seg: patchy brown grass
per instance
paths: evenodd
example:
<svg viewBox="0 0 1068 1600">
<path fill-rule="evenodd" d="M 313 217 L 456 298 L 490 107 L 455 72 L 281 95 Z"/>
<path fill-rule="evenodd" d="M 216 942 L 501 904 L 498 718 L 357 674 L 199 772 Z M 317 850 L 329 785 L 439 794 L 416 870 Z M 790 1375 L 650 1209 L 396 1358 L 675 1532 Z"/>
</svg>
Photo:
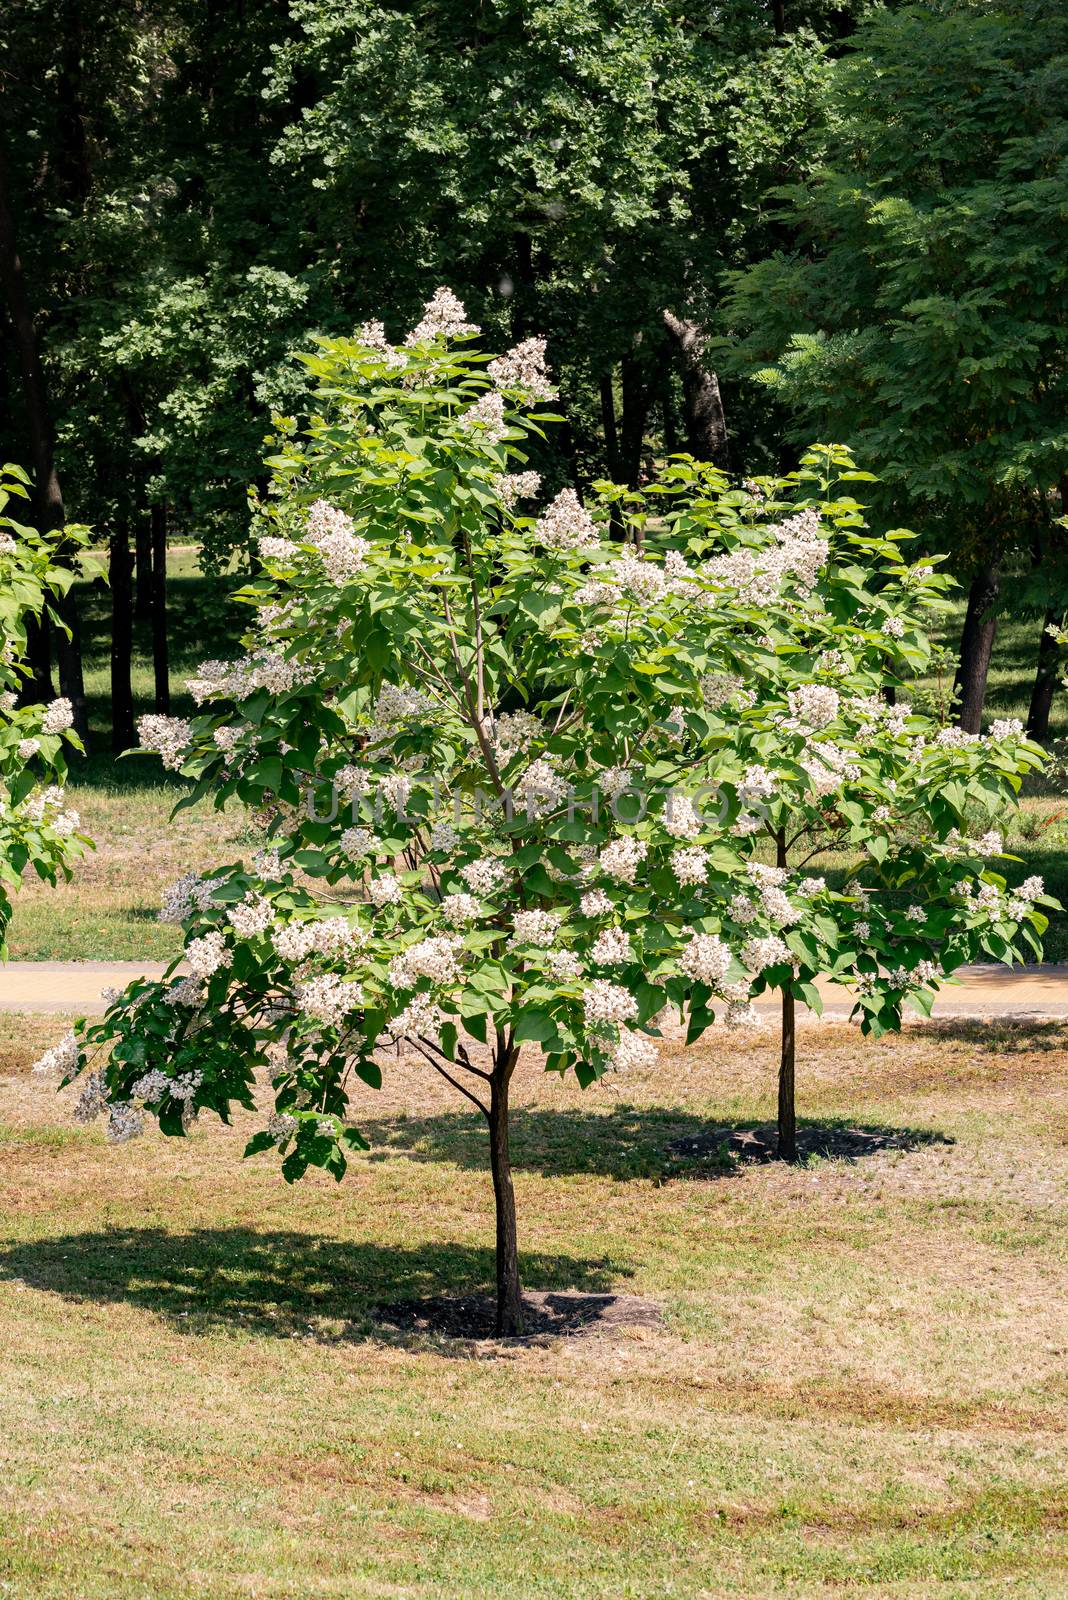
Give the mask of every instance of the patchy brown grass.
<svg viewBox="0 0 1068 1600">
<path fill-rule="evenodd" d="M 0 1021 L 0 1595 L 120 1600 L 136 1597 L 473 1596 L 872 1596 L 1060 1600 L 1068 1567 L 1068 1334 L 1064 1314 L 1068 1275 L 1068 1028 L 1009 1025 L 912 1028 L 900 1039 L 868 1043 L 847 1027 L 803 1028 L 799 1082 L 803 1116 L 941 1136 L 944 1142 L 801 1167 L 690 1168 L 667 1150 L 677 1136 L 766 1120 L 772 1103 L 774 1040 L 711 1037 L 690 1051 L 669 1050 L 656 1071 L 582 1093 L 525 1062 L 519 1073 L 514 1152 L 528 1284 L 642 1296 L 662 1306 L 665 1323 L 516 1348 L 381 1328 L 373 1306 L 434 1293 L 484 1293 L 492 1281 L 491 1220 L 482 1131 L 438 1079 L 401 1060 L 359 1110 L 373 1147 L 339 1188 L 318 1176 L 288 1190 L 270 1159 L 238 1160 L 248 1125 L 108 1150 L 97 1131 L 71 1128 L 65 1106 L 25 1066 L 63 1024 L 11 1016 Z"/>
</svg>

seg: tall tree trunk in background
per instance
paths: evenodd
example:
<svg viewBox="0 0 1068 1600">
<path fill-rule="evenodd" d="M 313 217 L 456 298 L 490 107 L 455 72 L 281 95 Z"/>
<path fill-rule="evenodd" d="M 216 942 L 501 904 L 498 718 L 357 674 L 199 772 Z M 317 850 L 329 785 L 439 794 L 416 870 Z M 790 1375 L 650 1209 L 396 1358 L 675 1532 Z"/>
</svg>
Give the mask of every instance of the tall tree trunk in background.
<svg viewBox="0 0 1068 1600">
<path fill-rule="evenodd" d="M 166 590 L 166 555 L 167 509 L 163 502 L 154 502 L 151 509 L 152 587 L 152 646 L 154 677 L 155 711 L 159 714 L 169 714 L 170 700 Z"/>
<path fill-rule="evenodd" d="M 113 752 L 118 753 L 136 745 L 131 672 L 133 627 L 132 563 L 127 525 L 123 521 L 113 529 L 109 541 L 109 578 L 112 606 L 112 626 L 110 668 L 112 715 L 111 743 Z"/>
<path fill-rule="evenodd" d="M 621 481 L 622 467 L 620 457 L 612 370 L 600 376 L 599 386 L 602 420 L 605 443 L 607 475 L 615 482 Z"/>
<path fill-rule="evenodd" d="M 31 673 L 22 691 L 21 697 L 25 703 L 47 703 L 55 697 L 52 674 L 50 630 L 47 619 L 38 620 L 32 617 L 27 617 L 27 630 L 26 660 Z"/>
<path fill-rule="evenodd" d="M 785 0 L 772 0 L 773 25 L 776 37 L 782 37 L 786 32 Z"/>
<path fill-rule="evenodd" d="M 1063 619 L 1065 608 L 1063 596 L 1055 592 L 1055 603 L 1048 607 L 1044 617 L 1035 677 L 1028 714 L 1026 729 L 1028 736 L 1040 741 L 1048 740 L 1051 709 L 1060 674 L 1060 646 L 1047 630 L 1052 626 L 1059 627 Z M 1055 558 L 1060 558 L 1064 540 L 1064 531 L 1054 524 L 1050 541 Z M 1068 473 L 1060 481 L 1061 516 L 1068 518 Z M 1054 568 L 1054 582 L 1059 581 L 1058 563 Z M 1039 549 L 1037 559 L 1041 561 L 1043 552 Z"/>
<path fill-rule="evenodd" d="M 1050 625 L 1056 625 L 1060 620 L 1057 611 L 1051 607 L 1045 613 L 1039 647 L 1037 668 L 1027 717 L 1026 732 L 1029 737 L 1041 741 L 1048 739 L 1051 708 L 1058 681 L 1060 648 L 1056 640 L 1047 631 Z"/>
<path fill-rule="evenodd" d="M 35 512 L 39 531 L 46 533 L 62 527 L 67 520 L 54 457 L 54 433 L 34 318 L 18 249 L 14 218 L 11 209 L 4 152 L 0 149 L 0 282 L 8 309 L 22 383 L 34 481 Z M 54 603 L 70 632 L 69 637 L 57 628 L 55 634 L 61 693 L 70 699 L 74 713 L 74 726 L 83 738 L 88 735 L 77 608 L 73 593 Z M 38 639 L 35 643 L 42 674 L 45 656 Z M 35 665 L 34 679 L 42 681 Z"/>
<path fill-rule="evenodd" d="M 642 451 L 652 396 L 648 374 L 644 364 L 636 355 L 628 354 L 621 359 L 621 385 L 622 413 L 619 439 L 620 480 L 632 488 L 639 486 L 642 467 Z"/>
<path fill-rule="evenodd" d="M 152 530 L 148 517 L 143 512 L 137 516 L 135 528 L 135 547 L 136 581 L 134 608 L 135 619 L 139 621 L 149 620 L 152 614 Z"/>
<path fill-rule="evenodd" d="M 726 464 L 728 438 L 722 401 L 717 375 L 705 364 L 702 337 L 697 325 L 665 309 L 663 319 L 678 356 L 682 378 L 688 450 L 698 459 L 712 461 L 722 466 Z"/>
<path fill-rule="evenodd" d="M 1000 592 L 1000 572 L 997 564 L 991 561 L 977 572 L 970 587 L 966 616 L 962 632 L 956 686 L 960 694 L 959 725 L 963 731 L 974 733 L 980 732 L 989 669 L 997 627 L 996 603 Z"/>
</svg>

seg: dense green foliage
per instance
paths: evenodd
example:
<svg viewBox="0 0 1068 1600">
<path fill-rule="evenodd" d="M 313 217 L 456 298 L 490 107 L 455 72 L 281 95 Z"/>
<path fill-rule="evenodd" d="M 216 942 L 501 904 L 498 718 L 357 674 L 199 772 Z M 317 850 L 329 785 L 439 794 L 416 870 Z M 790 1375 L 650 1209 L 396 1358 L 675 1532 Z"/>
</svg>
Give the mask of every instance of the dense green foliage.
<svg viewBox="0 0 1068 1600">
<path fill-rule="evenodd" d="M 914 517 L 940 548 L 951 540 L 964 563 L 997 558 L 1056 534 L 1057 494 L 1068 456 L 1068 12 L 1043 0 L 999 0 L 965 5 L 939 0 L 885 15 L 868 25 L 832 78 L 824 162 L 811 180 L 788 191 L 779 218 L 798 243 L 737 275 L 725 316 L 740 336 L 727 348 L 732 366 L 754 373 L 784 405 L 793 437 L 844 437 L 880 470 L 895 515 Z M 1043 576 L 1059 581 L 1064 604 L 1063 574 L 1047 549 Z"/>
<path fill-rule="evenodd" d="M 79 833 L 79 814 L 66 806 L 62 787 L 66 774 L 65 745 L 81 748 L 72 728 L 72 708 L 68 700 L 58 699 L 47 706 L 18 704 L 27 672 L 25 657 L 28 620 L 38 618 L 68 589 L 74 577 L 68 565 L 57 562 L 57 547 L 62 544 L 66 556 L 82 542 L 82 531 L 71 527 L 46 538 L 6 513 L 12 499 L 28 499 L 27 477 L 17 468 L 6 464 L 0 471 L 0 659 L 0 957 L 4 952 L 12 898 L 28 869 L 51 884 L 70 875 L 70 862 L 87 842 Z"/>
</svg>

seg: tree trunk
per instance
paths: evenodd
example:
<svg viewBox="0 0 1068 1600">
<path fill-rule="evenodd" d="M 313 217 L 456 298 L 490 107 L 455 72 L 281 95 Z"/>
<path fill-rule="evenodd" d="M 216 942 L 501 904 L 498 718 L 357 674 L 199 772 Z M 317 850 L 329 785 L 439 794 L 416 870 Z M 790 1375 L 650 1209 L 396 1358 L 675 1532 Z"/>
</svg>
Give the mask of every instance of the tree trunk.
<svg viewBox="0 0 1068 1600">
<path fill-rule="evenodd" d="M 136 587 L 134 614 L 136 620 L 148 621 L 152 614 L 152 532 L 150 523 L 143 513 L 137 517 L 135 537 Z"/>
<path fill-rule="evenodd" d="M 511 1051 L 501 1061 L 501 1051 L 498 1047 L 498 1061 L 493 1073 L 489 1114 L 490 1147 L 496 1223 L 496 1271 L 497 1293 L 496 1332 L 504 1337 L 523 1333 L 523 1312 L 519 1273 L 515 1200 L 509 1153 L 509 1084 L 515 1061 Z"/>
<path fill-rule="evenodd" d="M 166 548 L 167 514 L 165 503 L 155 502 L 151 509 L 152 592 L 152 650 L 153 658 L 155 710 L 157 714 L 169 714 L 170 703 L 166 594 Z"/>
<path fill-rule="evenodd" d="M 112 709 L 112 749 L 117 754 L 136 745 L 131 674 L 133 630 L 132 566 L 127 527 L 124 522 L 114 529 L 109 540 L 109 576 L 112 601 L 112 628 L 110 670 Z"/>
<path fill-rule="evenodd" d="M 622 476 L 612 374 L 611 370 L 600 378 L 599 387 L 603 429 L 605 440 L 606 470 L 613 482 L 619 482 Z"/>
<path fill-rule="evenodd" d="M 54 457 L 54 434 L 36 328 L 17 242 L 17 235 L 9 198 L 6 163 L 0 149 L 0 283 L 7 306 L 21 378 L 34 481 L 34 503 L 38 532 L 49 533 L 65 525 L 66 515 Z M 56 652 L 61 693 L 71 700 L 76 731 L 85 739 L 87 726 L 77 608 L 73 593 L 53 601 L 55 611 L 62 617 L 70 634 L 55 629 Z M 32 679 L 40 687 L 48 676 L 46 649 L 39 636 L 33 641 L 37 656 Z"/>
<path fill-rule="evenodd" d="M 796 1044 L 795 1005 L 793 993 L 786 987 L 782 992 L 781 1038 L 777 1117 L 777 1155 L 780 1160 L 796 1162 L 795 1058 Z M 776 834 L 776 864 L 782 870 L 788 867 L 786 830 L 783 826 Z"/>
<path fill-rule="evenodd" d="M 47 618 L 37 619 L 29 615 L 26 620 L 27 639 L 26 648 L 26 660 L 30 670 L 30 676 L 24 683 L 19 697 L 24 704 L 49 703 L 55 696 L 52 678 L 52 665 L 49 626 Z"/>
<path fill-rule="evenodd" d="M 780 1160 L 796 1162 L 795 1057 L 796 1039 L 795 1016 L 795 1001 L 792 992 L 787 988 L 782 991 L 782 1022 L 780 1064 L 778 1088 L 778 1110 L 777 1155 Z"/>
<path fill-rule="evenodd" d="M 54 630 L 60 693 L 70 700 L 73 710 L 73 726 L 86 745 L 88 741 L 88 718 L 84 687 L 84 679 L 80 624 L 77 606 L 73 591 L 56 598 L 52 604 L 65 625 Z"/>
<path fill-rule="evenodd" d="M 976 733 L 980 732 L 989 669 L 997 627 L 996 603 L 1000 589 L 1000 573 L 997 564 L 989 563 L 977 572 L 970 587 L 966 617 L 962 632 L 956 686 L 960 694 L 958 724 L 964 732 Z"/>
<path fill-rule="evenodd" d="M 702 335 L 694 323 L 664 310 L 663 320 L 675 346 L 681 369 L 688 449 L 697 459 L 712 461 L 724 466 L 727 456 L 727 431 L 718 378 L 704 363 Z"/>
<path fill-rule="evenodd" d="M 1051 709 L 1058 680 L 1059 645 L 1047 630 L 1058 622 L 1058 613 L 1050 607 L 1045 613 L 1039 646 L 1037 667 L 1027 719 L 1026 730 L 1028 736 L 1039 741 L 1048 740 Z"/>
<path fill-rule="evenodd" d="M 772 0 L 773 25 L 776 37 L 782 37 L 786 29 L 785 0 Z"/>
<path fill-rule="evenodd" d="M 621 385 L 622 413 L 619 446 L 620 469 L 619 480 L 636 489 L 641 479 L 642 453 L 650 396 L 642 365 L 636 356 L 629 354 L 623 357 L 621 364 Z"/>
</svg>

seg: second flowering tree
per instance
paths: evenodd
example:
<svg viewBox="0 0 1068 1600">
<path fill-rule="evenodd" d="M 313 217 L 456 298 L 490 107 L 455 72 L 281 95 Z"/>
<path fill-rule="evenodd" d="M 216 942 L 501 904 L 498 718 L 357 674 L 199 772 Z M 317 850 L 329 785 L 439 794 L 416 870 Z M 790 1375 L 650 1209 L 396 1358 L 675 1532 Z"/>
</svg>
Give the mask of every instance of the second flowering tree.
<svg viewBox="0 0 1068 1600">
<path fill-rule="evenodd" d="M 378 1084 L 398 1049 L 420 1058 L 486 1117 L 496 1213 L 498 1331 L 518 1333 L 523 1318 L 509 1144 L 509 1096 L 521 1049 L 586 1085 L 605 1073 L 652 1066 L 667 1017 L 681 1015 L 693 1040 L 718 1016 L 735 1026 L 755 1021 L 751 998 L 769 986 L 783 993 L 784 1019 L 821 972 L 853 986 L 866 1028 L 894 1027 L 908 998 L 926 1005 L 941 974 L 981 950 L 1002 955 L 1041 930 L 1040 885 L 1011 894 L 985 862 L 1001 841 L 969 832 L 970 816 L 1003 808 L 1036 755 L 1011 729 L 968 743 L 881 693 L 886 678 L 924 661 L 923 616 L 943 603 L 944 579 L 865 530 L 846 452 L 818 448 L 788 478 L 732 488 L 714 469 L 680 458 L 641 496 L 606 488 L 589 509 L 571 489 L 545 503 L 526 456 L 554 394 L 538 339 L 487 362 L 457 301 L 439 290 L 418 327 L 396 346 L 375 323 L 307 358 L 320 411 L 302 437 L 280 425 L 258 545 L 265 571 L 241 595 L 253 622 L 240 660 L 205 663 L 190 686 L 202 710 L 192 723 L 146 718 L 141 739 L 220 805 L 235 796 L 253 808 L 265 832 L 259 855 L 175 884 L 163 912 L 185 928 L 184 972 L 136 984 L 68 1042 L 62 1066 L 81 1081 L 80 1116 L 105 1112 L 114 1138 L 137 1132 L 146 1111 L 177 1135 L 202 1111 L 254 1110 L 266 1082 L 270 1106 L 247 1152 L 277 1151 L 288 1180 L 317 1165 L 339 1177 L 363 1140 L 351 1117 L 357 1091 Z M 857 856 L 855 879 L 835 889 L 805 861 L 831 844 Z"/>
</svg>

